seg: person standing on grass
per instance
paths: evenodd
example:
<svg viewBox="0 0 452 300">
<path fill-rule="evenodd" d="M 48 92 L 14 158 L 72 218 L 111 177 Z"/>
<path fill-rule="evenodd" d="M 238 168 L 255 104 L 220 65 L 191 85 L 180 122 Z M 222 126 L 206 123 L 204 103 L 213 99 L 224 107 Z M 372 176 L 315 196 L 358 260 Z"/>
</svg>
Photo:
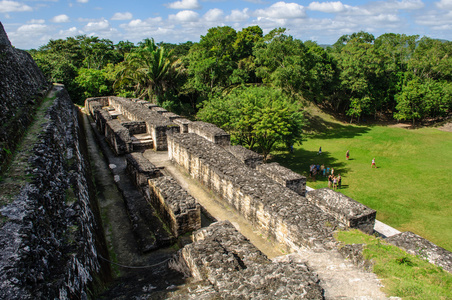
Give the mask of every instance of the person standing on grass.
<svg viewBox="0 0 452 300">
<path fill-rule="evenodd" d="M 331 175 L 334 176 L 334 168 L 332 166 L 331 171 Z"/>
<path fill-rule="evenodd" d="M 338 182 L 337 181 L 338 185 L 339 190 L 341 187 L 341 176 L 339 173 L 337 178 Z"/>
<path fill-rule="evenodd" d="M 350 156 L 349 150 L 347 150 L 346 155 L 346 160 L 349 160 L 349 156 Z"/>
<path fill-rule="evenodd" d="M 323 148 L 319 147 L 318 155 L 321 155 L 322 151 L 322 149 Z"/>
<path fill-rule="evenodd" d="M 337 184 L 338 180 L 336 176 L 335 178 L 333 175 L 333 190 L 336 190 L 337 188 Z"/>
<path fill-rule="evenodd" d="M 326 170 L 326 174 L 329 175 L 330 173 L 330 167 L 327 167 Z"/>
<path fill-rule="evenodd" d="M 332 189 L 331 188 L 333 183 L 333 179 L 331 178 L 334 176 L 330 175 L 328 177 L 328 188 Z"/>
<path fill-rule="evenodd" d="M 377 168 L 375 161 L 375 158 L 372 159 L 371 167 L 372 169 L 375 165 L 375 168 Z"/>
</svg>

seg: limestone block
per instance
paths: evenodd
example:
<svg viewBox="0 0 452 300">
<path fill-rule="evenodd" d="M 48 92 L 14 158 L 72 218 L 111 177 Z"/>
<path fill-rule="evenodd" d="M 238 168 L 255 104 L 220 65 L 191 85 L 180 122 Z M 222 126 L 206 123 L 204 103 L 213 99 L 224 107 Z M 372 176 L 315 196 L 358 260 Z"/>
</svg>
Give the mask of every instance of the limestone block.
<svg viewBox="0 0 452 300">
<path fill-rule="evenodd" d="M 355 228 L 372 235 L 375 223 L 376 215 L 376 211 L 340 193 L 329 189 L 325 188 L 323 189 L 319 189 L 309 192 L 306 197 L 310 201 L 332 216 L 337 220 L 346 226 L 351 228 Z"/>
<path fill-rule="evenodd" d="M 226 146 L 225 149 L 235 156 L 238 159 L 245 164 L 251 168 L 256 169 L 257 166 L 263 164 L 263 159 L 262 155 L 259 154 L 240 145 L 236 145 L 232 146 Z"/>
<path fill-rule="evenodd" d="M 267 258 L 227 221 L 212 223 L 209 227 L 196 231 L 193 236 L 194 242 L 184 247 L 179 253 L 187 265 L 196 281 L 208 281 L 223 299 L 323 299 L 323 290 L 320 286 L 318 278 L 304 263 L 284 262 L 271 262 Z"/>
<path fill-rule="evenodd" d="M 306 177 L 299 174 L 274 162 L 275 163 L 263 164 L 258 165 L 256 169 L 275 181 L 284 186 L 294 191 L 302 196 L 306 196 Z"/>
<path fill-rule="evenodd" d="M 200 121 L 192 122 L 188 125 L 188 133 L 195 133 L 200 136 L 212 142 L 221 146 L 230 146 L 230 135 L 226 132 L 218 127 L 216 125 Z"/>
<path fill-rule="evenodd" d="M 246 218 L 264 235 L 271 238 L 284 245 L 289 249 L 296 250 L 304 246 L 310 247 L 327 248 L 335 247 L 335 242 L 332 234 L 335 226 L 340 225 L 331 215 L 325 214 L 322 210 L 293 191 L 277 183 L 259 172 L 248 167 L 223 148 L 193 133 L 179 134 L 168 135 L 169 158 L 174 162 L 185 168 L 190 175 L 217 194 Z"/>
<path fill-rule="evenodd" d="M 443 248 L 436 245 L 420 236 L 408 231 L 390 237 L 385 240 L 392 244 L 405 250 L 410 254 L 417 255 L 421 257 L 451 273 L 452 273 L 452 253 L 448 251 Z"/>
<path fill-rule="evenodd" d="M 180 132 L 183 133 L 188 133 L 188 124 L 192 123 L 191 122 L 190 120 L 183 118 L 176 118 L 178 119 L 174 119 L 173 122 L 180 126 Z"/>
<path fill-rule="evenodd" d="M 168 224 L 172 232 L 176 237 L 185 233 L 193 231 L 201 228 L 201 223 L 200 206 L 193 197 L 186 192 L 175 180 L 167 176 L 163 176 L 149 180 L 150 199 L 151 205 L 157 209 L 159 213 L 163 218 L 165 223 Z"/>
<path fill-rule="evenodd" d="M 161 170 L 154 165 L 139 152 L 133 152 L 126 155 L 126 161 L 127 163 L 126 170 L 133 180 L 134 183 L 139 187 L 147 187 L 149 179 L 158 177 L 162 176 Z"/>
<path fill-rule="evenodd" d="M 129 122 L 122 122 L 121 125 L 128 129 L 131 136 L 132 135 L 146 133 L 146 125 L 144 121 L 131 121 Z"/>
<path fill-rule="evenodd" d="M 105 134 L 106 140 L 116 155 L 122 155 L 131 152 L 132 147 L 132 143 L 130 135 L 128 130 L 123 126 L 120 123 L 116 118 L 107 122 L 105 128 Z"/>
</svg>

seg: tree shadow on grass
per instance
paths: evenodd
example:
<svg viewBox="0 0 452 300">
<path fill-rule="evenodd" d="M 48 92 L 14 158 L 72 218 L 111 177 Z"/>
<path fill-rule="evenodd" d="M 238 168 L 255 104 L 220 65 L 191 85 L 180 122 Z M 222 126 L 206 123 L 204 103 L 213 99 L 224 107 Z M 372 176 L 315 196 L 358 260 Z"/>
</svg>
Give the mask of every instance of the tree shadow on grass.
<svg viewBox="0 0 452 300">
<path fill-rule="evenodd" d="M 281 151 L 273 155 L 271 162 L 277 162 L 281 165 L 307 177 L 308 181 L 313 181 L 310 177 L 310 166 L 313 164 L 318 165 L 316 164 L 322 165 L 323 164 L 327 167 L 334 168 L 334 175 L 342 174 L 340 175 L 343 176 L 348 173 L 349 169 L 345 162 L 339 161 L 334 157 L 330 155 L 328 151 L 318 155 L 318 151 L 312 151 L 306 150 L 302 148 L 298 148 L 292 153 L 285 152 Z M 328 178 L 327 176 L 323 177 L 322 174 L 317 174 L 316 181 L 327 182 Z"/>
<path fill-rule="evenodd" d="M 352 138 L 367 133 L 370 129 L 369 127 L 352 125 L 345 125 L 333 122 L 329 122 L 318 116 L 314 116 L 307 114 L 307 125 L 304 129 L 307 135 L 307 136 L 314 137 L 320 139 L 329 139 L 348 138 Z"/>
</svg>

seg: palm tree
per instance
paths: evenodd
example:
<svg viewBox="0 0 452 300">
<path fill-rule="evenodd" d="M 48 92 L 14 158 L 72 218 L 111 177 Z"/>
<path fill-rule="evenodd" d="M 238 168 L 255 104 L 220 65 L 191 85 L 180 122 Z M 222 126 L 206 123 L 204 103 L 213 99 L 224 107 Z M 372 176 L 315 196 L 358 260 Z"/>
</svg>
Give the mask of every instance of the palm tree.
<svg viewBox="0 0 452 300">
<path fill-rule="evenodd" d="M 122 85 L 134 86 L 136 97 L 150 100 L 154 102 L 159 100 L 164 93 L 168 84 L 171 80 L 170 75 L 174 77 L 174 62 L 170 51 L 166 51 L 165 47 L 160 47 L 156 45 L 153 39 L 145 39 L 136 50 L 126 55 L 122 66 L 116 75 L 115 87 Z"/>
</svg>

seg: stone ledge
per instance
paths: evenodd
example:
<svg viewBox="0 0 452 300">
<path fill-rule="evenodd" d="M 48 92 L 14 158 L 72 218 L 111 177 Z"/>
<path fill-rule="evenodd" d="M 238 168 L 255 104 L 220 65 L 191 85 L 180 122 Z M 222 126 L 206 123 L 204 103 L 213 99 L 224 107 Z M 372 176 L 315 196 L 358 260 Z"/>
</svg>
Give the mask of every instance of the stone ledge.
<svg viewBox="0 0 452 300">
<path fill-rule="evenodd" d="M 192 122 L 188 124 L 188 133 L 194 133 L 208 140 L 209 141 L 222 146 L 230 146 L 230 135 L 222 129 L 213 124 L 200 121 L 195 121 L 197 122 Z"/>
<path fill-rule="evenodd" d="M 148 160 L 144 157 L 142 153 L 134 152 L 126 155 L 126 160 L 127 164 L 126 169 L 127 172 L 131 177 L 135 185 L 141 188 L 146 187 L 147 189 L 148 179 L 154 178 L 162 176 L 160 169 L 155 166 Z"/>
<path fill-rule="evenodd" d="M 368 234 L 373 234 L 374 226 L 375 225 L 376 211 L 340 193 L 327 188 L 323 188 L 308 192 L 306 198 L 314 204 L 343 224 L 348 227 L 358 229 Z"/>
<path fill-rule="evenodd" d="M 274 163 L 264 164 L 258 165 L 256 169 L 283 186 L 288 188 L 294 191 L 301 196 L 305 196 L 306 192 L 306 177 L 298 174 L 289 169 L 282 166 L 275 162 Z"/>
<path fill-rule="evenodd" d="M 428 260 L 429 262 L 441 267 L 448 272 L 452 273 L 452 253 L 415 234 L 411 232 L 407 231 L 390 237 L 386 239 L 387 242 L 392 244 L 403 249 L 409 253 L 415 255 L 417 255 Z"/>
<path fill-rule="evenodd" d="M 262 155 L 259 154 L 240 145 L 235 145 L 233 146 L 225 146 L 224 148 L 229 152 L 235 156 L 236 158 L 249 167 L 255 170 L 257 166 L 263 164 L 263 159 Z"/>
<path fill-rule="evenodd" d="M 187 170 L 191 177 L 198 180 L 226 201 L 240 213 L 266 237 L 270 238 L 284 245 L 290 250 L 296 250 L 302 247 L 324 248 L 328 249 L 335 247 L 336 243 L 333 237 L 333 231 L 339 224 L 334 218 L 327 214 L 304 198 L 291 190 L 282 186 L 259 172 L 251 169 L 239 161 L 230 153 L 223 148 L 193 133 L 186 134 L 175 134 L 168 136 L 169 159 L 177 163 Z"/>
<path fill-rule="evenodd" d="M 221 299 L 323 299 L 323 290 L 320 286 L 317 276 L 303 263 L 286 262 L 280 263 L 273 263 L 254 246 L 227 221 L 223 221 L 212 224 L 208 227 L 194 233 L 194 243 L 184 247 L 179 253 L 187 265 L 194 279 L 198 281 L 208 281 L 219 295 Z"/>
<path fill-rule="evenodd" d="M 151 179 L 149 181 L 150 199 L 151 205 L 157 209 L 159 213 L 163 218 L 164 222 L 168 224 L 172 232 L 176 237 L 201 228 L 201 213 L 200 206 L 194 198 L 190 195 L 173 179 L 167 176 L 162 176 L 162 177 Z"/>
</svg>

